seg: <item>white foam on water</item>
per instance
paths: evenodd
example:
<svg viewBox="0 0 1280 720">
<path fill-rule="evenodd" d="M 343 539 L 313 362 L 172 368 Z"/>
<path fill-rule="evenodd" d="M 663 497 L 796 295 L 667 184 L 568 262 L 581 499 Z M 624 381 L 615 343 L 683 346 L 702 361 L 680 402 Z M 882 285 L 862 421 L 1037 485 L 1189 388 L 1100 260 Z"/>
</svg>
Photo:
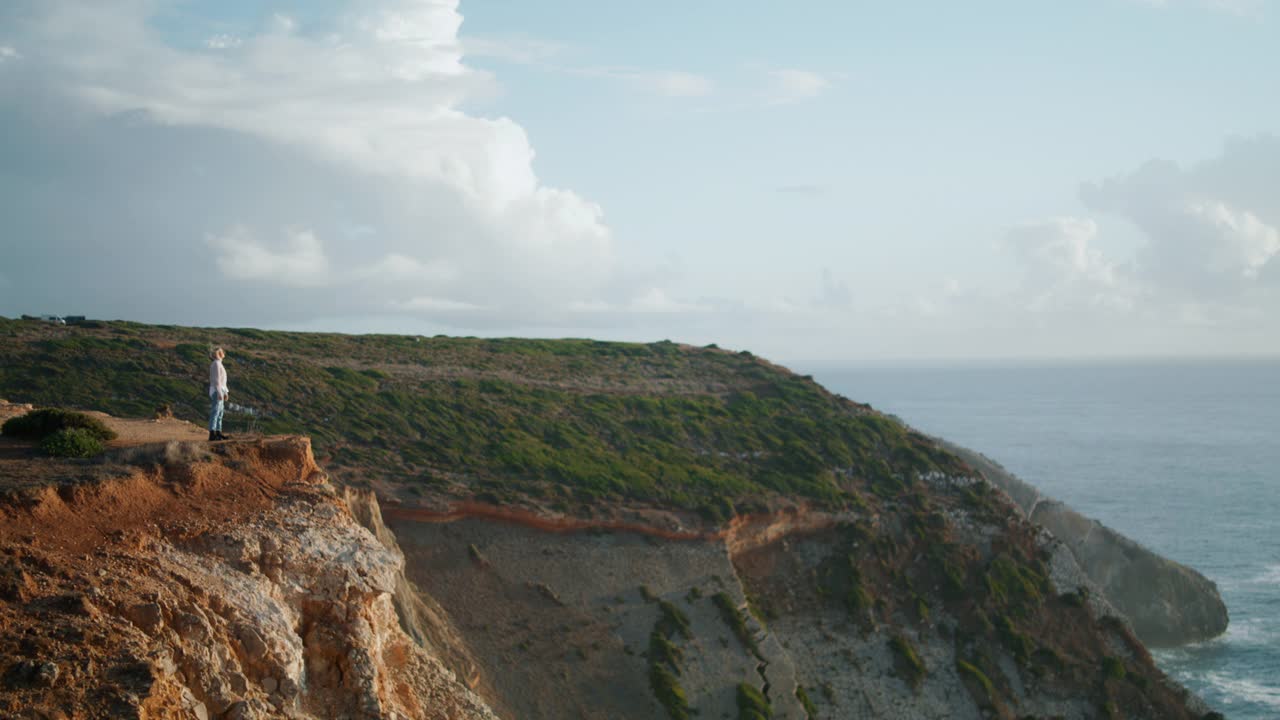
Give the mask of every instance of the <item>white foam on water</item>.
<svg viewBox="0 0 1280 720">
<path fill-rule="evenodd" d="M 1234 678 L 1224 673 L 1210 672 L 1205 674 L 1206 681 L 1225 696 L 1224 701 L 1229 704 L 1239 701 L 1247 702 L 1272 708 L 1280 709 L 1280 687 L 1266 685 L 1247 679 Z"/>
<path fill-rule="evenodd" d="M 1264 567 L 1263 572 L 1249 580 L 1250 584 L 1261 585 L 1280 585 L 1280 564 L 1269 564 Z"/>
<path fill-rule="evenodd" d="M 1280 641 L 1280 623 L 1273 619 L 1251 618 L 1243 620 L 1231 622 L 1225 634 L 1221 639 L 1229 645 L 1242 646 L 1271 646 Z"/>
</svg>

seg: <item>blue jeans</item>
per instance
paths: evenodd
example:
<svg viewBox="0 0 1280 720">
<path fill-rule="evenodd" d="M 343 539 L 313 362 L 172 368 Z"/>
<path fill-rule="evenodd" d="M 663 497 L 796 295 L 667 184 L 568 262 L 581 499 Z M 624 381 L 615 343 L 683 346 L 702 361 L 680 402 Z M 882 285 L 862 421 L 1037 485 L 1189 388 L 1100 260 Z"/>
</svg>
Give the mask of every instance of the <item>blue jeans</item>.
<svg viewBox="0 0 1280 720">
<path fill-rule="evenodd" d="M 209 417 L 209 430 L 212 432 L 221 432 L 225 404 L 219 393 L 210 393 L 211 407 Z"/>
</svg>

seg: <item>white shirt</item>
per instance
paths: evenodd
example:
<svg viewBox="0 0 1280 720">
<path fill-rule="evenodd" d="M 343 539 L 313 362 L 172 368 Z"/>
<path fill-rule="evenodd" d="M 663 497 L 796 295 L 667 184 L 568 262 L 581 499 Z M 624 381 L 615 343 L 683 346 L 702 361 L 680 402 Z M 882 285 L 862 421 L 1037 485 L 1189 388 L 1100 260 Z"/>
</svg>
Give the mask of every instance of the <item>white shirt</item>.
<svg viewBox="0 0 1280 720">
<path fill-rule="evenodd" d="M 212 362 L 210 366 L 210 377 L 209 394 L 213 396 L 216 392 L 220 396 L 228 394 L 226 371 L 220 359 Z"/>
</svg>

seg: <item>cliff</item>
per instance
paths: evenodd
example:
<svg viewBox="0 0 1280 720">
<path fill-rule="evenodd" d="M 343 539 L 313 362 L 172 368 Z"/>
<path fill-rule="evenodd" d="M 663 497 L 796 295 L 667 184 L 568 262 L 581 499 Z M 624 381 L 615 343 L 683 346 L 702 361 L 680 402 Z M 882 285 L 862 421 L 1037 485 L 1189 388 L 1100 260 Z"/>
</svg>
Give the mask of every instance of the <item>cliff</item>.
<svg viewBox="0 0 1280 720">
<path fill-rule="evenodd" d="M 94 328 L 57 328 L 0 321 L 0 391 L 24 402 L 90 405 L 138 415 L 165 404 L 180 417 L 199 416 L 203 341 L 231 347 L 233 392 L 254 411 L 231 419 L 229 429 L 314 430 L 320 461 L 343 487 L 332 490 L 296 437 L 213 445 L 178 443 L 144 451 L 117 446 L 93 464 L 48 460 L 11 445 L 13 535 L 46 555 L 62 547 L 56 528 L 64 521 L 132 563 L 98 566 L 89 539 L 46 562 L 18 559 L 12 622 L 30 637 L 66 621 L 50 597 L 117 590 L 92 578 L 102 568 L 128 592 L 88 612 L 123 617 L 134 630 L 100 638 L 77 625 L 92 642 L 16 646 L 7 676 L 14 703 L 101 703 L 120 684 L 104 658 L 76 666 L 82 644 L 91 658 L 138 657 L 167 681 L 123 691 L 130 712 L 162 716 L 184 703 L 219 718 L 236 711 L 320 717 L 422 715 L 537 718 L 768 717 L 1060 717 L 1195 718 L 1207 710 L 1157 669 L 1131 625 L 1080 567 L 1071 546 L 1032 522 L 973 463 L 898 422 L 747 353 L 655 343 L 336 336 L 104 324 Z M 80 493 L 101 493 L 127 480 L 142 499 L 105 514 L 50 513 Z M 132 427 L 115 445 L 149 442 L 165 432 L 197 432 L 180 421 L 112 421 Z M 124 614 L 146 604 L 138 622 L 165 631 L 155 638 Z M 35 571 L 56 591 L 31 591 Z M 147 641 L 168 653 L 149 660 Z"/>
<path fill-rule="evenodd" d="M 0 459 L 0 548 L 0 654 L 7 659 L 0 675 L 0 714 L 7 717 L 126 718 L 493 718 L 486 705 L 400 628 L 392 599 L 403 578 L 403 557 L 383 545 L 357 521 L 314 462 L 308 440 L 285 438 L 215 446 L 175 442 L 114 450 L 95 464 L 27 458 L 12 450 Z"/>
<path fill-rule="evenodd" d="M 959 455 L 1007 494 L 1029 520 L 1047 529 L 1063 542 L 1094 585 L 1132 626 L 1137 635 L 1148 645 L 1160 647 L 1175 646 L 1211 639 L 1224 633 L 1229 621 L 1228 612 L 1215 584 L 1194 569 L 1162 557 L 1097 521 L 1084 517 L 1066 505 L 1046 496 L 982 454 L 939 440 L 949 450 Z"/>
<path fill-rule="evenodd" d="M 663 526 L 596 527 L 549 516 L 389 509 L 385 517 L 372 493 L 332 489 L 302 437 L 212 445 L 177 442 L 117 448 L 91 463 L 32 458 L 12 445 L 1 459 L 4 560 L 2 710 L 32 717 L 241 718 L 295 717 L 444 718 L 518 718 L 642 718 L 740 713 L 742 688 L 753 688 L 775 718 L 1019 716 L 1197 718 L 1204 708 L 1161 674 L 1123 623 L 1109 623 L 1106 606 L 1074 595 L 1082 577 L 1059 542 L 1021 522 L 1009 522 L 1000 498 L 970 481 L 938 476 L 915 487 L 915 501 L 862 513 L 785 512 L 740 518 L 724 526 L 674 537 Z"/>
<path fill-rule="evenodd" d="M 883 507 L 877 512 L 786 512 L 745 517 L 717 530 L 673 536 L 667 527 L 588 525 L 559 518 L 490 511 L 429 513 L 402 507 L 384 508 L 384 519 L 406 554 L 408 578 L 452 617 L 480 674 L 476 684 L 500 715 L 521 718 L 741 717 L 741 687 L 755 688 L 775 718 L 863 717 L 966 718 L 1062 717 L 1201 718 L 1209 710 L 1157 670 L 1143 645 L 1103 598 L 1089 595 L 1087 579 L 1064 544 L 1013 515 L 1013 509 L 994 489 L 984 493 L 981 482 L 938 477 L 914 488 L 921 500 Z"/>
</svg>

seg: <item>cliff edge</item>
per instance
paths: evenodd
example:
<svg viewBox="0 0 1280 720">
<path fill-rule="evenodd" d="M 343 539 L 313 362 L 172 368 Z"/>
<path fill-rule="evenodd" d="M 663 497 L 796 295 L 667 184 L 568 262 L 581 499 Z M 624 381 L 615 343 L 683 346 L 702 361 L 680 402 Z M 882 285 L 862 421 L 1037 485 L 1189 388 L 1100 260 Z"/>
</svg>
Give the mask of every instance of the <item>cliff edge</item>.
<svg viewBox="0 0 1280 720">
<path fill-rule="evenodd" d="M 308 439 L 292 437 L 213 445 L 177 441 L 115 449 L 93 462 L 28 458 L 8 447 L 0 459 L 0 654 L 0 716 L 30 718 L 353 718 L 494 718 L 486 704 L 401 629 L 392 600 L 402 579 L 403 559 L 361 526 L 315 464 Z"/>
</svg>

